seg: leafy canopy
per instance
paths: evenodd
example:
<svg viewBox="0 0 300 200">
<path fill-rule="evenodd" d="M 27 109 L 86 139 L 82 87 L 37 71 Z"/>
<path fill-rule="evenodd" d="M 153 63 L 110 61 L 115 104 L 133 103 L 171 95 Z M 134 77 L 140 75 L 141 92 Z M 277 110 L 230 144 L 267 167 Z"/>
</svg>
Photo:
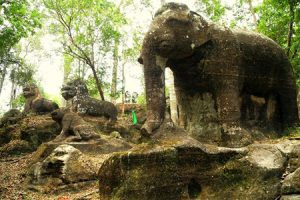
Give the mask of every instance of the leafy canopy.
<svg viewBox="0 0 300 200">
<path fill-rule="evenodd" d="M 41 26 L 40 21 L 40 16 L 37 10 L 31 8 L 31 7 L 27 0 L 0 0 L 0 58 L 10 51 L 11 48 L 20 41 L 21 38 L 26 37 L 30 34 L 34 32 L 34 29 Z"/>
<path fill-rule="evenodd" d="M 289 56 L 291 62 L 297 79 L 298 85 L 300 84 L 300 21 L 300 0 L 264 0 L 262 4 L 257 8 L 257 10 L 259 17 L 259 21 L 257 29 L 264 34 L 276 41 L 280 46 L 284 48 Z"/>
</svg>

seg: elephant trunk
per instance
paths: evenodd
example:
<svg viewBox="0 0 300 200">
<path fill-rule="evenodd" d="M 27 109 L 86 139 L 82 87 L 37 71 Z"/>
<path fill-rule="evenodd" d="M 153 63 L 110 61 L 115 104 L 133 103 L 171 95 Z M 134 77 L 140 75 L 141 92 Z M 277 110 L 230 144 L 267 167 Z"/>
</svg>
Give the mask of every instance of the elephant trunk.
<svg viewBox="0 0 300 200">
<path fill-rule="evenodd" d="M 142 133 L 148 135 L 152 133 L 156 129 L 160 126 L 164 119 L 165 109 L 166 105 L 165 96 L 165 83 L 164 70 L 164 66 L 159 66 L 157 63 L 157 57 L 150 48 L 143 48 L 144 50 L 142 54 L 143 55 L 142 60 L 144 67 L 144 72 L 146 92 L 147 114 L 147 120 L 142 128 Z"/>
</svg>

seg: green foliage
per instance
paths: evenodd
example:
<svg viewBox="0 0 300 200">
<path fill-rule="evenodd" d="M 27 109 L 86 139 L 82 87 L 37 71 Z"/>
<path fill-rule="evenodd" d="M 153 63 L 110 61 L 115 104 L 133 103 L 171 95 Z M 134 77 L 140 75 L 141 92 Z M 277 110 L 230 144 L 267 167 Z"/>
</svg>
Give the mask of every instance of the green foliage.
<svg viewBox="0 0 300 200">
<path fill-rule="evenodd" d="M 96 86 L 96 82 L 94 78 L 91 76 L 90 75 L 86 81 L 85 81 L 88 88 L 89 94 L 89 95 L 93 97 L 97 97 L 99 96 L 98 91 Z"/>
<path fill-rule="evenodd" d="M 146 98 L 145 93 L 141 93 L 138 97 L 137 99 L 137 103 L 140 105 L 146 105 Z"/>
<path fill-rule="evenodd" d="M 225 12 L 225 8 L 221 1 L 222 0 L 199 0 L 197 1 L 196 2 L 196 6 L 200 8 L 197 10 L 201 13 L 205 13 L 212 21 L 220 21 L 220 19 L 224 16 Z"/>
<path fill-rule="evenodd" d="M 33 66 L 26 64 L 21 58 L 20 63 L 15 69 L 14 68 L 10 75 L 10 79 L 13 80 L 14 80 L 15 83 L 20 86 L 24 86 L 27 83 L 34 83 L 35 81 L 33 75 L 34 77 L 35 70 Z"/>
<path fill-rule="evenodd" d="M 40 16 L 39 12 L 30 5 L 28 0 L 15 0 L 11 1 L 5 0 L 0 0 L 0 79 L 2 83 L 8 76 L 11 81 L 13 87 L 11 91 L 15 91 L 16 87 L 24 85 L 24 83 L 28 82 L 32 82 L 35 71 L 33 67 L 29 65 L 27 65 L 22 57 L 20 57 L 21 45 L 17 45 L 21 39 L 26 37 L 34 33 L 35 29 L 41 27 Z M 22 100 L 19 96 L 14 102 L 10 102 L 12 106 L 18 106 L 22 104 Z M 12 100 L 13 100 L 14 95 L 11 94 Z M 2 84 L 0 90 L 2 92 Z"/>
<path fill-rule="evenodd" d="M 257 27 L 259 31 L 276 41 L 277 43 L 285 49 L 288 54 L 298 81 L 297 81 L 300 86 L 300 54 L 299 50 L 300 46 L 300 0 L 264 0 L 263 2 L 257 9 L 260 19 Z M 288 40 L 289 32 L 291 37 L 290 45 Z M 290 24 L 292 21 L 292 29 L 290 29 Z"/>
<path fill-rule="evenodd" d="M 25 103 L 25 99 L 23 95 L 21 94 L 17 96 L 12 102 L 12 107 L 17 109 L 22 110 L 24 107 Z"/>
<path fill-rule="evenodd" d="M 0 16 L 1 14 L 0 23 L 0 58 L 7 54 L 14 45 L 18 43 L 21 38 L 26 37 L 30 34 L 34 32 L 35 28 L 36 28 L 41 26 L 40 21 L 40 16 L 37 10 L 31 8 L 27 0 L 15 0 L 11 1 L 5 0 L 0 0 Z"/>
<path fill-rule="evenodd" d="M 45 0 L 43 1 L 51 16 L 57 20 L 52 23 L 52 27 L 55 27 L 54 32 L 61 35 L 62 42 L 67 49 L 64 49 L 72 56 L 78 58 L 91 55 L 98 49 L 94 49 L 95 45 L 105 51 L 108 48 L 115 38 L 120 38 L 120 34 L 117 29 L 120 25 L 127 23 L 119 8 L 112 2 L 105 0 L 67 0 L 63 1 L 59 0 Z M 74 50 L 71 53 L 70 50 Z"/>
<path fill-rule="evenodd" d="M 56 103 L 60 106 L 62 105 L 62 100 L 60 95 L 52 95 L 44 92 L 44 95 L 43 96 L 47 99 L 52 101 Z"/>
<path fill-rule="evenodd" d="M 140 53 L 141 47 L 142 43 L 141 45 L 142 37 L 143 37 L 142 33 L 138 32 L 139 31 L 134 31 L 132 34 L 133 44 L 132 46 L 124 49 L 123 52 L 123 59 L 128 61 L 132 61 L 136 62 L 136 60 L 138 57 Z M 127 42 L 126 38 L 123 39 L 126 40 L 122 42 L 125 43 Z"/>
<path fill-rule="evenodd" d="M 300 127 L 289 127 L 291 128 L 287 128 L 284 132 L 284 135 L 288 137 L 300 137 Z"/>
<path fill-rule="evenodd" d="M 64 72 L 65 78 L 68 78 L 69 73 L 70 75 L 72 63 L 74 60 L 75 59 L 71 56 L 67 54 L 64 54 Z"/>
<path fill-rule="evenodd" d="M 79 68 L 78 60 L 82 61 L 83 65 L 87 65 L 92 70 L 97 72 L 97 77 L 94 73 L 94 79 L 99 79 L 101 83 L 99 87 L 104 87 L 104 83 L 103 78 L 106 73 L 107 69 L 103 64 L 104 57 L 110 55 L 113 50 L 115 41 L 120 41 L 121 35 L 119 28 L 127 22 L 120 10 L 120 5 L 124 2 L 126 5 L 127 1 L 123 1 L 117 6 L 112 1 L 104 0 L 43 0 L 45 6 L 48 10 L 50 16 L 54 18 L 53 22 L 51 26 L 56 35 L 60 35 L 60 39 L 64 47 L 64 53 L 69 56 L 65 56 L 65 71 L 70 73 L 70 68 Z M 70 59 L 71 56 L 74 60 Z M 80 78 L 85 78 L 84 76 Z"/>
</svg>

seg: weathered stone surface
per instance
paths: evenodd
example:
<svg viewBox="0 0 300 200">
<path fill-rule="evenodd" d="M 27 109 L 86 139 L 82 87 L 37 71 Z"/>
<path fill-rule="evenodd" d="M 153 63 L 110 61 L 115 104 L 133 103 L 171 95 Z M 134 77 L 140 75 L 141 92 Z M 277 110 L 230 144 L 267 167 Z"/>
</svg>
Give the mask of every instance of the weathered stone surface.
<svg viewBox="0 0 300 200">
<path fill-rule="evenodd" d="M 67 83 L 67 84 L 62 87 L 61 92 L 62 96 L 67 100 L 70 100 L 71 102 L 72 111 L 76 112 L 83 115 L 99 116 L 103 116 L 110 119 L 112 121 L 116 121 L 118 113 L 117 109 L 113 103 L 107 101 L 103 101 L 93 98 L 89 96 L 87 87 L 85 83 L 81 80 L 77 79 Z"/>
<path fill-rule="evenodd" d="M 286 176 L 283 181 L 282 188 L 282 193 L 285 194 L 299 194 L 300 192 L 300 148 L 299 141 L 290 141 L 291 145 L 292 144 L 290 149 L 289 147 L 288 155 L 289 157 L 288 166 L 286 170 Z"/>
<path fill-rule="evenodd" d="M 14 140 L 12 140 L 8 143 L 7 143 L 0 147 L 0 155 L 12 154 L 18 155 L 22 153 L 25 153 L 33 151 L 33 147 L 30 145 L 28 141 L 16 139 Z"/>
<path fill-rule="evenodd" d="M 161 200 L 178 199 L 212 199 L 216 200 L 233 199 L 245 199 L 272 200 L 278 197 L 281 191 L 281 177 L 285 169 L 286 158 L 276 146 L 272 145 L 261 145 L 257 144 L 242 148 L 232 148 L 218 147 L 210 145 L 204 145 L 191 138 L 180 138 L 180 136 L 169 140 L 159 141 L 159 144 L 141 145 L 127 152 L 122 153 L 118 153 L 106 160 L 99 170 L 99 183 L 100 199 L 157 199 Z"/>
<path fill-rule="evenodd" d="M 26 117 L 21 120 L 16 124 L 2 128 L 0 130 L 1 141 L 0 144 L 0 154 L 11 154 L 15 153 L 18 154 L 24 152 L 33 151 L 37 149 L 39 145 L 43 143 L 43 142 L 47 142 L 55 138 L 59 131 L 59 125 L 52 120 L 50 116 L 44 115 L 34 116 Z"/>
<path fill-rule="evenodd" d="M 300 200 L 300 195 L 284 195 L 279 199 L 282 200 Z"/>
<path fill-rule="evenodd" d="M 259 168 L 264 168 L 268 170 L 272 170 L 272 169 L 276 170 L 280 170 L 284 166 L 287 159 L 277 147 L 271 144 L 254 144 L 247 147 L 248 151 L 249 149 L 248 155 L 244 158 L 253 166 Z"/>
<path fill-rule="evenodd" d="M 23 89 L 23 96 L 24 96 L 26 100 L 25 105 L 23 112 L 23 113 L 27 114 L 30 112 L 32 112 L 36 114 L 43 114 L 51 112 L 54 110 L 59 108 L 59 106 L 54 102 L 49 100 L 42 97 L 37 86 L 34 84 L 27 84 Z"/>
<path fill-rule="evenodd" d="M 165 4 L 157 12 L 145 36 L 139 61 L 144 67 L 147 102 L 147 120 L 142 128 L 144 135 L 150 135 L 155 132 L 164 121 L 165 116 L 164 67 L 170 67 L 174 75 L 174 82 L 178 105 L 180 126 L 187 129 L 201 141 L 206 142 L 209 136 L 203 138 L 203 135 L 213 133 L 215 140 L 222 140 L 224 145 L 229 140 L 228 146 L 238 146 L 247 145 L 254 140 L 248 128 L 260 130 L 267 134 L 271 130 L 279 132 L 284 127 L 296 124 L 299 120 L 296 99 L 297 92 L 291 65 L 282 48 L 270 39 L 257 33 L 251 32 L 232 30 L 209 22 L 200 15 L 192 11 L 184 4 L 170 2 Z"/>
<path fill-rule="evenodd" d="M 287 175 L 284 180 L 283 182 L 282 189 L 282 193 L 285 194 L 299 194 L 300 192 L 300 167 L 293 172 L 292 173 Z"/>
<path fill-rule="evenodd" d="M 21 112 L 17 109 L 11 109 L 5 113 L 4 114 L 3 116 L 0 120 L 0 128 L 2 128 L 4 126 L 12 125 L 17 123 L 20 119 L 21 121 L 22 116 Z"/>
<path fill-rule="evenodd" d="M 90 181 L 95 179 L 96 175 L 97 169 L 101 163 L 97 163 L 91 158 L 83 154 L 77 149 L 70 145 L 63 144 L 54 149 L 52 153 L 42 161 L 37 163 L 32 166 L 30 173 L 30 187 L 31 187 L 44 192 L 49 192 L 57 187 L 68 184 Z M 38 187 L 34 187 L 35 184 Z"/>
<path fill-rule="evenodd" d="M 129 141 L 135 143 L 139 143 L 139 141 L 141 137 L 140 129 L 141 125 L 133 125 L 132 122 L 132 118 L 131 116 L 119 117 L 118 121 L 115 123 L 109 123 L 107 120 L 100 117 L 86 116 L 84 116 L 83 119 L 92 125 L 96 128 L 98 132 L 102 132 L 103 134 L 110 135 L 115 131 L 116 131 L 127 141 Z"/>
<path fill-rule="evenodd" d="M 78 114 L 71 111 L 67 108 L 62 108 L 54 111 L 51 114 L 52 119 L 60 124 L 61 128 L 62 129 L 60 134 L 56 137 L 55 141 L 64 140 L 76 141 L 85 140 L 96 139 L 100 138 L 100 134 L 96 132 L 96 129 L 91 125 L 87 122 L 80 116 Z"/>
<path fill-rule="evenodd" d="M 126 151 L 132 148 L 130 144 L 122 140 L 109 137 L 104 135 L 104 136 L 96 140 L 92 140 L 79 142 L 69 142 L 63 141 L 59 142 L 53 141 L 47 143 L 43 143 L 34 154 L 32 160 L 32 166 L 28 178 L 29 188 L 35 190 L 47 193 L 55 191 L 68 190 L 72 190 L 80 185 L 92 184 L 95 180 L 97 172 L 102 163 L 109 157 L 112 152 Z"/>
<path fill-rule="evenodd" d="M 52 151 L 59 146 L 65 144 L 72 146 L 80 151 L 85 154 L 94 154 L 92 155 L 108 154 L 114 152 L 126 151 L 132 148 L 132 145 L 120 139 L 112 138 L 105 136 L 104 136 L 98 140 L 94 141 L 94 140 L 90 141 L 78 142 L 65 142 L 63 141 L 59 142 L 51 141 L 40 145 L 36 152 L 35 151 L 34 156 L 33 163 L 40 161 L 44 159 L 51 154 Z"/>
<path fill-rule="evenodd" d="M 293 172 L 300 167 L 300 145 L 294 145 L 290 153 L 289 165 L 290 167 L 289 172 Z"/>
</svg>

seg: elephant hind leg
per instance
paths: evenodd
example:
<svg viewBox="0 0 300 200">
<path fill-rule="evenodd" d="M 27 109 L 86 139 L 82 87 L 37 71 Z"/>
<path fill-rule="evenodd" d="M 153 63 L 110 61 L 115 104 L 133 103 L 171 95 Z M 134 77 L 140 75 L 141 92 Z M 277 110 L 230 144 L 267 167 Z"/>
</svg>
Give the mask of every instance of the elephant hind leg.
<svg viewBox="0 0 300 200">
<path fill-rule="evenodd" d="M 286 88 L 284 90 L 283 88 L 279 94 L 279 102 L 281 117 L 281 123 L 282 123 L 284 128 L 285 128 L 296 125 L 298 123 L 299 123 L 298 109 L 297 104 L 297 95 L 296 90 L 292 89 Z"/>
</svg>

